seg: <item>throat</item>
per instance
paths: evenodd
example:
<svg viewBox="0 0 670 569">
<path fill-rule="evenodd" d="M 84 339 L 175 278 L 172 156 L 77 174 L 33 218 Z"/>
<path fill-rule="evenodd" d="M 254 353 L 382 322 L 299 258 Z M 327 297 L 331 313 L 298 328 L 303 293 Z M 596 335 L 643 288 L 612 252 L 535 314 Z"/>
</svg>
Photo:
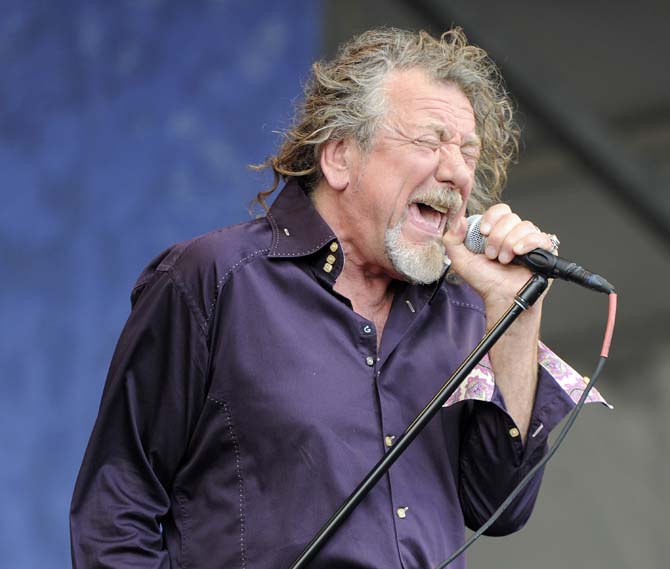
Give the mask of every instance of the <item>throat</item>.
<svg viewBox="0 0 670 569">
<path fill-rule="evenodd" d="M 373 323 L 375 327 L 377 336 L 377 352 L 380 349 L 382 336 L 384 328 L 389 316 L 394 296 L 394 285 L 388 285 L 380 298 L 380 294 L 369 294 L 373 287 L 360 287 L 353 283 L 344 279 L 338 278 L 334 288 L 339 293 L 349 299 L 354 312 Z"/>
<path fill-rule="evenodd" d="M 417 204 L 421 217 L 428 223 L 436 227 L 439 226 L 441 219 L 441 213 L 429 206 L 424 204 Z"/>
<path fill-rule="evenodd" d="M 383 332 L 389 316 L 393 298 L 391 294 L 391 297 L 381 305 L 372 306 L 352 303 L 353 308 L 356 313 L 370 321 L 374 324 L 376 331 L 376 344 L 377 352 L 381 351 L 380 350 Z"/>
</svg>

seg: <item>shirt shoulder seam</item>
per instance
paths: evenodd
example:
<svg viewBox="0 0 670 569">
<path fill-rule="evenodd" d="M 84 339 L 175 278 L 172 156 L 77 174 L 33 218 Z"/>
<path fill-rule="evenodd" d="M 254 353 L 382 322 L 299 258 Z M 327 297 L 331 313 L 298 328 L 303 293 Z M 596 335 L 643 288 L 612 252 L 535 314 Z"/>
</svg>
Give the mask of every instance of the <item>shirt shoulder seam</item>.
<svg viewBox="0 0 670 569">
<path fill-rule="evenodd" d="M 195 318 L 202 335 L 205 335 L 207 327 L 206 325 L 206 321 L 198 308 L 195 300 L 187 287 L 181 278 L 180 272 L 174 267 L 170 267 L 166 272 L 176 290 L 183 299 L 186 305 L 194 318 Z"/>
<path fill-rule="evenodd" d="M 270 249 L 265 248 L 254 251 L 239 260 L 227 270 L 225 274 L 220 278 L 217 284 L 214 296 L 211 303 L 204 321 L 205 330 L 208 329 L 214 309 L 218 300 L 221 291 L 225 284 L 232 274 L 251 261 L 255 258 L 269 253 Z"/>
</svg>

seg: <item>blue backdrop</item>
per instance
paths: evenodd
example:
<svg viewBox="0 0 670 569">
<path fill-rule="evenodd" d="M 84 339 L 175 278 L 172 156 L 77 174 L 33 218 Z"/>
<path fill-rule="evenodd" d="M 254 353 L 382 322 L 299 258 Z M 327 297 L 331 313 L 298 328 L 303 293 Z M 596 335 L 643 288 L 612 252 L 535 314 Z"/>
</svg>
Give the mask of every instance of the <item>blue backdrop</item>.
<svg viewBox="0 0 670 569">
<path fill-rule="evenodd" d="M 308 0 L 238 2 L 219 0 L 76 1 L 4 0 L 0 20 L 0 166 L 3 199 L 0 209 L 0 273 L 2 277 L 0 341 L 0 418 L 2 441 L 0 544 L 4 566 L 14 569 L 69 566 L 68 508 L 74 482 L 95 417 L 113 347 L 129 310 L 129 293 L 134 280 L 148 260 L 170 244 L 214 228 L 248 219 L 247 203 L 270 179 L 250 172 L 245 165 L 266 159 L 280 139 L 272 132 L 289 126 L 293 106 L 318 48 L 320 3 Z"/>
</svg>

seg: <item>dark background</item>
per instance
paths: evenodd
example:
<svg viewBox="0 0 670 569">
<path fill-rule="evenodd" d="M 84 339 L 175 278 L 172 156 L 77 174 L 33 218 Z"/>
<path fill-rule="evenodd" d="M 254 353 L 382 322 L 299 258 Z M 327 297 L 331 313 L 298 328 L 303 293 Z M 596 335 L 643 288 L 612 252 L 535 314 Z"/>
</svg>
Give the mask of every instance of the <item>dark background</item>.
<svg viewBox="0 0 670 569">
<path fill-rule="evenodd" d="M 220 0 L 75 1 L 1 0 L 0 23 L 0 172 L 3 198 L 0 210 L 0 453 L 0 549 L 5 567 L 21 568 L 69 566 L 67 511 L 74 481 L 92 427 L 113 347 L 129 311 L 128 291 L 146 262 L 171 243 L 220 226 L 248 220 L 247 203 L 270 179 L 247 169 L 246 164 L 262 161 L 277 144 L 314 58 L 333 53 L 337 44 L 364 28 L 384 24 L 441 31 L 456 22 L 501 64 L 524 126 L 524 144 L 519 164 L 513 167 L 505 198 L 516 211 L 562 238 L 561 253 L 605 275 L 619 288 L 620 310 L 611 357 L 599 387 L 616 409 L 588 406 L 548 470 L 535 514 L 524 531 L 505 539 L 483 539 L 470 553 L 471 567 L 654 569 L 666 566 L 664 515 L 668 505 L 670 372 L 667 289 L 670 204 L 670 75 L 668 71 L 670 6 L 666 1 L 614 2 L 350 1 L 237 2 Z M 546 305 L 543 338 L 577 369 L 589 376 L 596 361 L 606 317 L 606 298 L 557 282 Z"/>
</svg>

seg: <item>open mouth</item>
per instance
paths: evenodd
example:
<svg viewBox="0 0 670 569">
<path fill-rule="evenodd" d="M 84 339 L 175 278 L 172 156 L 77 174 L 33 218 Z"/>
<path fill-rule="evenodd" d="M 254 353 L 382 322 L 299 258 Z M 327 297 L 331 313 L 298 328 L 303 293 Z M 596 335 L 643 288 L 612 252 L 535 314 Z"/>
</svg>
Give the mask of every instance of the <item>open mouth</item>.
<svg viewBox="0 0 670 569">
<path fill-rule="evenodd" d="M 437 235 L 443 234 L 448 217 L 449 210 L 437 204 L 431 203 L 426 203 L 421 201 L 417 201 L 409 204 L 409 216 L 413 224 L 425 232 Z"/>
</svg>

